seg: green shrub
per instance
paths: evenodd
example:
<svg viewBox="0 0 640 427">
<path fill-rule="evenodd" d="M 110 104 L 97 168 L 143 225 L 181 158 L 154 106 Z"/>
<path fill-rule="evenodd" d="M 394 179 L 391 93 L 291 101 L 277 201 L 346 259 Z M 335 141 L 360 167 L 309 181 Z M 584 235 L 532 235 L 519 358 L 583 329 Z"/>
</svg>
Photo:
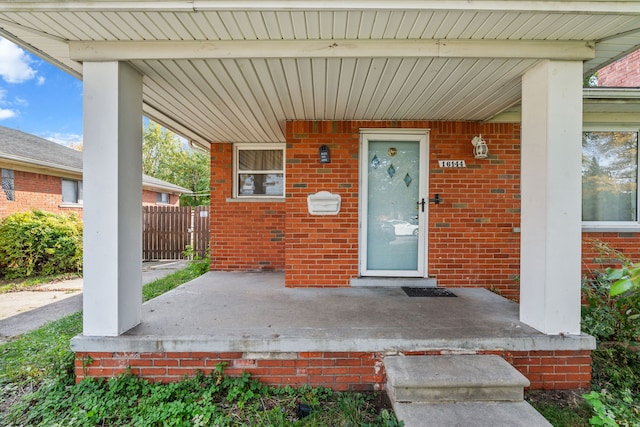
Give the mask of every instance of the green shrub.
<svg viewBox="0 0 640 427">
<path fill-rule="evenodd" d="M 8 279 L 23 278 L 35 275 L 50 275 L 82 271 L 82 224 L 76 214 L 61 215 L 39 211 L 31 211 L 10 215 L 0 223 L 0 275 Z"/>
<path fill-rule="evenodd" d="M 640 322 L 635 315 L 640 312 L 640 294 L 629 292 L 614 296 L 610 294 L 611 285 L 616 281 L 607 274 L 599 273 L 583 282 L 583 298 L 586 303 L 582 308 L 582 330 L 596 338 L 598 346 L 592 354 L 593 362 L 593 381 L 594 389 L 623 390 L 628 389 L 633 393 L 640 393 Z"/>
<path fill-rule="evenodd" d="M 597 272 L 594 276 L 583 281 L 582 292 L 583 298 L 586 303 L 582 308 L 582 327 L 583 331 L 593 336 L 600 342 L 637 342 L 640 338 L 640 322 L 636 316 L 640 311 L 640 293 L 627 292 L 612 297 L 610 293 L 612 283 L 616 281 L 603 272 Z"/>
<path fill-rule="evenodd" d="M 640 421 L 640 407 L 632 394 L 629 390 L 625 390 L 612 394 L 604 390 L 600 392 L 593 391 L 583 396 L 593 409 L 594 414 L 589 421 L 590 425 L 596 426 L 617 427 L 635 427 L 639 425 Z"/>
<path fill-rule="evenodd" d="M 583 281 L 583 298 L 586 303 L 582 308 L 582 330 L 596 338 L 598 345 L 596 350 L 592 352 L 592 392 L 584 396 L 593 410 L 593 415 L 589 421 L 592 426 L 640 426 L 640 334 L 640 293 L 637 285 L 640 268 L 621 254 L 600 243 L 600 249 L 606 258 L 619 260 L 622 265 L 620 269 L 595 272 Z"/>
</svg>

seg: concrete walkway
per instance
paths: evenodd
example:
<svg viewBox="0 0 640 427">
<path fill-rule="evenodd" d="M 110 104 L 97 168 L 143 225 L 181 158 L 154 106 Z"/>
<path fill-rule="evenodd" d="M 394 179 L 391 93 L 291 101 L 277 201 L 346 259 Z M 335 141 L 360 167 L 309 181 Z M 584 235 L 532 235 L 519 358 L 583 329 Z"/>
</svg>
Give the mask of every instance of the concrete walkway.
<svg viewBox="0 0 640 427">
<path fill-rule="evenodd" d="M 49 322 L 82 310 L 82 296 L 83 282 L 81 278 L 43 284 L 32 290 L 0 294 L 0 344 L 16 336 L 38 328 Z M 187 266 L 185 260 L 167 261 L 147 262 L 143 263 L 142 278 L 143 284 L 149 283 L 172 273 Z"/>
</svg>

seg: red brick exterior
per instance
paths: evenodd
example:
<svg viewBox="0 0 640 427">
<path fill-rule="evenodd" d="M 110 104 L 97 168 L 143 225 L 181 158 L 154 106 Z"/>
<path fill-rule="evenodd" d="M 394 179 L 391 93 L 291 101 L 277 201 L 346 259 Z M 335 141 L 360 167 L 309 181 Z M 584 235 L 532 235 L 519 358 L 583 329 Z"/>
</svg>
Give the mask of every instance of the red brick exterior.
<svg viewBox="0 0 640 427">
<path fill-rule="evenodd" d="M 178 381 L 185 376 L 192 376 L 198 372 L 211 373 L 219 363 L 226 363 L 225 375 L 238 376 L 244 371 L 249 372 L 251 377 L 268 384 L 280 386 L 308 384 L 314 386 L 322 386 L 337 390 L 371 391 L 383 389 L 386 376 L 383 364 L 383 355 L 379 353 L 357 352 L 309 352 L 287 353 L 277 357 L 270 353 L 268 358 L 248 358 L 242 353 L 177 352 L 169 353 L 118 353 L 102 352 L 98 353 L 77 353 L 75 362 L 76 382 L 86 377 L 110 377 L 127 372 L 152 381 L 161 382 Z M 476 354 L 496 354 L 504 358 L 530 380 L 532 389 L 571 389 L 588 388 L 591 376 L 591 359 L 589 351 L 527 351 L 507 352 L 480 351 Z M 413 352 L 407 355 L 430 355 L 447 354 L 447 351 Z"/>
<path fill-rule="evenodd" d="M 81 219 L 83 211 L 82 207 L 78 205 L 62 205 L 62 178 L 57 176 L 14 170 L 14 201 L 7 201 L 4 191 L 0 191 L 0 219 L 17 212 L 22 212 L 32 210 L 40 210 L 55 213 L 76 213 Z M 156 200 L 156 191 L 147 190 L 143 189 L 142 195 L 143 205 L 157 205 Z M 170 203 L 162 206 L 179 206 L 179 195 L 169 195 Z"/>
<path fill-rule="evenodd" d="M 585 232 L 583 235 L 582 256 L 583 260 L 583 273 L 588 274 L 596 270 L 601 270 L 611 267 L 615 268 L 620 267 L 621 261 L 626 260 L 633 262 L 640 262 L 640 233 L 621 233 Z M 608 249 L 613 249 L 617 253 L 611 253 Z"/>
<path fill-rule="evenodd" d="M 519 268 L 519 235 L 513 231 L 519 224 L 519 150 L 520 130 L 517 124 L 484 125 L 469 122 L 289 122 L 287 128 L 287 151 L 286 282 L 288 286 L 348 286 L 350 278 L 358 276 L 358 228 L 359 128 L 430 128 L 429 195 L 440 194 L 445 202 L 429 207 L 429 254 L 427 262 L 429 274 L 437 278 L 440 286 L 493 287 L 507 297 L 516 298 L 518 294 L 515 278 Z M 322 190 L 338 193 L 343 198 L 340 215 L 314 217 L 307 214 L 306 195 Z M 479 160 L 473 157 L 471 139 L 479 133 L 490 142 L 491 159 Z M 437 160 L 461 159 L 466 161 L 467 169 L 441 169 Z M 331 151 L 331 164 L 320 165 L 317 159 L 319 145 L 328 145 Z"/>
<path fill-rule="evenodd" d="M 142 205 L 145 206 L 179 206 L 179 195 L 173 194 L 169 194 L 169 203 L 163 204 L 157 202 L 157 191 L 143 189 L 142 196 Z"/>
<path fill-rule="evenodd" d="M 68 213 L 73 212 L 82 217 L 82 208 L 74 206 L 72 207 L 62 205 L 62 178 L 55 176 L 14 170 L 14 201 L 7 201 L 4 191 L 0 191 L 0 219 L 17 212 L 22 212 L 32 210 L 39 210 L 56 213 Z"/>
<path fill-rule="evenodd" d="M 329 121 L 291 121 L 286 124 L 286 202 L 231 202 L 233 149 L 232 144 L 213 144 L 211 152 L 211 239 L 213 246 L 211 265 L 213 270 L 285 270 L 285 284 L 290 287 L 332 287 L 349 286 L 350 279 L 358 276 L 358 237 L 359 129 L 364 128 L 430 128 L 429 169 L 429 195 L 440 194 L 443 203 L 429 206 L 427 267 L 429 275 L 437 278 L 440 287 L 485 287 L 517 302 L 519 295 L 518 285 L 520 241 L 518 230 L 520 223 L 520 126 L 516 124 L 483 124 L 472 122 L 386 121 L 362 122 Z M 612 248 L 620 250 L 631 260 L 640 261 L 640 233 L 583 233 L 583 269 L 585 273 L 600 267 L 602 258 L 592 241 L 608 242 Z M 307 210 L 307 196 L 322 190 L 340 194 L 342 199 L 341 212 L 335 216 L 311 216 Z M 474 159 L 470 140 L 479 133 L 489 143 L 489 159 Z M 468 167 L 459 169 L 442 169 L 437 160 L 464 159 Z M 331 163 L 319 164 L 317 151 L 322 144 L 330 147 Z"/>
<path fill-rule="evenodd" d="M 598 86 L 607 87 L 640 87 L 640 50 L 637 50 L 598 71 Z"/>
<path fill-rule="evenodd" d="M 359 128 L 355 122 L 308 122 L 287 122 L 286 134 L 287 144 L 286 179 L 286 192 L 287 198 L 285 243 L 286 265 L 285 283 L 289 286 L 318 287 L 348 286 L 350 278 L 358 276 L 358 232 Z M 308 214 L 307 195 L 323 190 L 341 195 L 341 208 L 339 215 L 313 216 Z M 320 145 L 328 145 L 332 163 L 320 164 L 318 158 Z"/>
<path fill-rule="evenodd" d="M 296 121 L 287 123 L 286 180 L 286 203 L 229 202 L 232 192 L 232 145 L 216 144 L 212 147 L 211 175 L 211 238 L 214 243 L 212 270 L 259 270 L 267 268 L 286 269 L 286 285 L 294 287 L 324 287 L 349 286 L 350 279 L 358 276 L 358 230 L 359 128 L 430 128 L 430 194 L 440 193 L 444 202 L 437 206 L 431 205 L 429 215 L 429 274 L 438 278 L 441 286 L 479 286 L 496 289 L 506 296 L 516 299 L 518 294 L 516 278 L 519 266 L 519 234 L 513 230 L 519 226 L 519 124 L 483 124 L 468 122 L 361 122 Z M 342 204 L 340 214 L 335 216 L 310 216 L 307 211 L 307 195 L 323 190 L 341 194 Z M 471 139 L 481 133 L 490 145 L 490 160 L 473 159 Z M 440 169 L 437 160 L 464 159 L 469 166 L 465 169 Z M 327 144 L 331 151 L 331 164 L 318 163 L 318 147 Z"/>
<path fill-rule="evenodd" d="M 285 209 L 285 202 L 244 202 L 227 201 L 232 197 L 233 181 L 232 160 L 233 146 L 229 144 L 211 144 L 211 177 L 210 224 L 212 248 L 211 253 L 211 269 L 220 271 L 245 270 L 283 270 L 285 265 L 284 249 Z"/>
</svg>

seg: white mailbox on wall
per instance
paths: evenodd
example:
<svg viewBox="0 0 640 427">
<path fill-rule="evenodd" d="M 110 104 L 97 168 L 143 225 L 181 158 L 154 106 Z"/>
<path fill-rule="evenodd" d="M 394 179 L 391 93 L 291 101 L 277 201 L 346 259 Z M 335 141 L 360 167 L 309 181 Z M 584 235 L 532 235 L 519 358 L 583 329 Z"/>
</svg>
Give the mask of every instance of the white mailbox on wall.
<svg viewBox="0 0 640 427">
<path fill-rule="evenodd" d="M 341 195 L 331 193 L 327 191 L 321 191 L 314 194 L 310 194 L 307 199 L 308 205 L 308 210 L 311 215 L 336 215 L 339 213 L 341 204 Z"/>
</svg>

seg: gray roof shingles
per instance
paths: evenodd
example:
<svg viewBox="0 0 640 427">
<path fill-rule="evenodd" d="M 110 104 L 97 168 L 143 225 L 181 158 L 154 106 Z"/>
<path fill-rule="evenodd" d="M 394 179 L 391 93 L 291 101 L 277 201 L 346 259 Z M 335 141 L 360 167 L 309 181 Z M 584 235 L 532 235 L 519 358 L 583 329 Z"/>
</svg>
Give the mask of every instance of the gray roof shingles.
<svg viewBox="0 0 640 427">
<path fill-rule="evenodd" d="M 0 126 L 0 158 L 24 163 L 37 166 L 43 166 L 66 171 L 82 173 L 82 152 L 64 146 L 48 140 L 21 131 Z M 189 190 L 171 183 L 143 174 L 143 185 L 180 193 L 189 193 Z"/>
</svg>

